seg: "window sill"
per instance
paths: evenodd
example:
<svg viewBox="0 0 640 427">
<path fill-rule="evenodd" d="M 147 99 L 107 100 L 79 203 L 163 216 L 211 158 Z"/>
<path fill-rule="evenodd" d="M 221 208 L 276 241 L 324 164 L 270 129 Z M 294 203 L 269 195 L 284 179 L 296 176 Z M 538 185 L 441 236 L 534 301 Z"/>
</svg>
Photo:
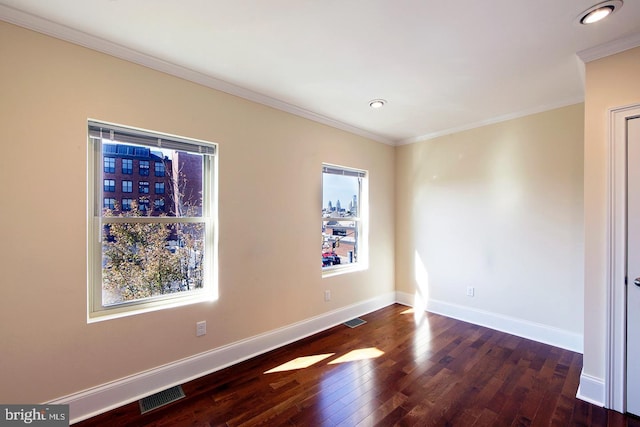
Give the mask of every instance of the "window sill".
<svg viewBox="0 0 640 427">
<path fill-rule="evenodd" d="M 367 269 L 367 266 L 362 263 L 356 263 L 358 264 L 344 265 L 328 267 L 322 269 L 322 278 L 326 278 L 360 271 L 363 271 Z"/>
<path fill-rule="evenodd" d="M 146 313 L 200 303 L 216 301 L 217 297 L 211 292 L 203 291 L 196 295 L 160 300 L 138 303 L 139 304 L 124 305 L 107 309 L 88 312 L 87 323 L 93 323 L 120 318 Z"/>
</svg>

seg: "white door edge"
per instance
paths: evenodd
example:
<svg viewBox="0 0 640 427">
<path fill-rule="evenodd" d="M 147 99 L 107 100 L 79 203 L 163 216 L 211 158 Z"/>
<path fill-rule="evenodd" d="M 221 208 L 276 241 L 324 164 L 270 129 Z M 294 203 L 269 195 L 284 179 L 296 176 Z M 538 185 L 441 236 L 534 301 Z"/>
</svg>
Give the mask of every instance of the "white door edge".
<svg viewBox="0 0 640 427">
<path fill-rule="evenodd" d="M 609 109 L 608 136 L 608 167 L 607 216 L 607 314 L 605 374 L 605 407 L 624 413 L 626 409 L 625 361 L 626 355 L 625 331 L 626 313 L 626 289 L 624 284 L 626 265 L 626 144 L 627 137 L 626 122 L 628 118 L 640 115 L 640 104 Z"/>
</svg>

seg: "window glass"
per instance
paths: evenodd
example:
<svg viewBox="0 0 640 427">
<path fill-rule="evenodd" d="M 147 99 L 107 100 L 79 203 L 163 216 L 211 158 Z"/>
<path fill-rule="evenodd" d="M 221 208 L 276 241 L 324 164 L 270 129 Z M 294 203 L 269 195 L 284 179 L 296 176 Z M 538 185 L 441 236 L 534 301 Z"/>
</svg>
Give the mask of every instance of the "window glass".
<svg viewBox="0 0 640 427">
<path fill-rule="evenodd" d="M 143 213 L 147 211 L 149 206 L 149 199 L 146 197 L 140 197 L 138 200 L 138 209 Z"/>
<path fill-rule="evenodd" d="M 149 174 L 149 161 L 147 160 L 140 160 L 139 163 L 139 175 L 142 176 L 148 176 Z"/>
<path fill-rule="evenodd" d="M 108 192 L 114 192 L 115 190 L 115 180 L 113 179 L 104 179 L 104 186 L 103 191 Z"/>
<path fill-rule="evenodd" d="M 104 160 L 104 172 L 107 173 L 115 173 L 115 158 L 111 157 L 105 157 Z"/>
<path fill-rule="evenodd" d="M 130 211 L 132 207 L 132 205 L 133 199 L 129 198 L 123 198 L 122 201 L 122 208 L 121 206 L 122 211 Z"/>
<path fill-rule="evenodd" d="M 112 125 L 89 122 L 90 143 L 102 147 L 91 151 L 96 154 L 94 164 L 104 165 L 93 172 L 93 195 L 100 200 L 99 208 L 95 208 L 90 236 L 90 317 L 99 317 L 159 308 L 175 302 L 189 303 L 212 298 L 215 294 L 214 267 L 215 233 L 213 229 L 215 222 L 214 161 L 215 145 L 183 138 L 162 140 L 161 147 L 157 139 L 167 137 Z M 121 207 L 114 198 L 102 196 L 103 191 L 115 191 L 115 180 L 103 177 L 107 170 L 115 169 L 116 159 L 124 160 L 122 171 L 133 171 L 133 162 L 120 156 L 148 156 L 139 160 L 139 170 L 145 170 L 153 162 L 156 175 L 164 179 L 155 183 L 155 194 L 166 194 L 153 200 L 149 198 L 149 181 L 138 181 L 138 193 L 121 200 Z M 133 180 L 122 180 L 122 193 L 133 193 Z M 175 167 L 177 171 L 175 181 L 171 172 Z M 171 191 L 166 193 L 166 186 L 170 186 Z"/>
<path fill-rule="evenodd" d="M 133 160 L 131 159 L 122 159 L 122 173 L 125 174 L 132 174 L 133 172 Z"/>
<path fill-rule="evenodd" d="M 104 198 L 103 207 L 106 210 L 114 210 L 115 208 L 115 198 Z"/>
<path fill-rule="evenodd" d="M 154 208 L 156 211 L 160 211 L 164 212 L 165 208 L 165 200 L 163 199 L 157 199 L 155 200 L 154 201 Z"/>
<path fill-rule="evenodd" d="M 358 170 L 329 165 L 324 165 L 322 179 L 322 266 L 323 270 L 332 270 L 351 266 L 360 263 L 364 246 L 365 229 L 364 218 L 362 210 L 364 205 L 362 199 L 365 194 L 366 172 Z"/>
<path fill-rule="evenodd" d="M 156 161 L 155 164 L 155 176 L 157 177 L 161 177 L 165 175 L 165 165 L 163 161 Z"/>
</svg>

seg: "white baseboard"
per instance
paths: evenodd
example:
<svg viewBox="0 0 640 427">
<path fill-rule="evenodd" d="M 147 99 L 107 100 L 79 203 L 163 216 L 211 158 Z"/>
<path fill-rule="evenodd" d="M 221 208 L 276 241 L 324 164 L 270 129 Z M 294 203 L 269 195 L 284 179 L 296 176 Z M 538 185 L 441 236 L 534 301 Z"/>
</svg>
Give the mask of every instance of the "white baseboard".
<svg viewBox="0 0 640 427">
<path fill-rule="evenodd" d="M 342 308 L 281 328 L 177 361 L 142 372 L 47 402 L 49 404 L 66 404 L 70 406 L 70 418 L 72 424 L 99 414 L 135 401 L 170 387 L 181 384 L 227 367 L 327 329 L 351 319 L 393 304 L 397 298 L 394 292 Z"/>
<path fill-rule="evenodd" d="M 414 302 L 415 300 L 413 295 L 405 292 L 397 291 L 395 292 L 396 296 L 396 302 L 400 304 L 412 307 L 414 306 Z"/>
<path fill-rule="evenodd" d="M 605 384 L 603 379 L 597 378 L 589 375 L 582 372 L 580 378 L 580 384 L 576 396 L 577 398 L 587 402 L 601 407 L 605 407 Z"/>
<path fill-rule="evenodd" d="M 583 353 L 583 335 L 525 320 L 473 308 L 431 299 L 426 304 L 426 311 L 457 319 L 522 337 L 576 352 Z M 396 292 L 396 302 L 413 307 L 414 301 L 413 295 L 404 292 Z"/>
<path fill-rule="evenodd" d="M 494 313 L 435 300 L 428 300 L 426 310 L 430 312 L 465 321 L 522 337 L 580 353 L 583 353 L 583 336 L 578 334 L 552 327 Z M 605 407 L 605 385 L 604 380 L 581 372 L 580 383 L 576 397 L 584 401 L 601 407 Z M 413 307 L 414 297 L 410 294 L 402 292 L 396 292 L 396 302 Z"/>
</svg>

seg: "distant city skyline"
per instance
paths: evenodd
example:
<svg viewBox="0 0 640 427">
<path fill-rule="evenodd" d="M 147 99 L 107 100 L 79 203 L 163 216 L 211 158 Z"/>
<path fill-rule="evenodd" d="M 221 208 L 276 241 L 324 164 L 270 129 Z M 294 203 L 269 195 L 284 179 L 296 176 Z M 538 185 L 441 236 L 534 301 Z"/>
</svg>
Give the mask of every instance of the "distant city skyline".
<svg viewBox="0 0 640 427">
<path fill-rule="evenodd" d="M 330 201 L 335 208 L 338 200 L 340 200 L 341 208 L 348 209 L 349 204 L 352 200 L 354 195 L 357 196 L 359 191 L 358 184 L 358 180 L 356 177 L 328 174 L 324 174 L 323 179 L 323 198 L 322 207 L 323 209 L 327 208 Z"/>
</svg>

